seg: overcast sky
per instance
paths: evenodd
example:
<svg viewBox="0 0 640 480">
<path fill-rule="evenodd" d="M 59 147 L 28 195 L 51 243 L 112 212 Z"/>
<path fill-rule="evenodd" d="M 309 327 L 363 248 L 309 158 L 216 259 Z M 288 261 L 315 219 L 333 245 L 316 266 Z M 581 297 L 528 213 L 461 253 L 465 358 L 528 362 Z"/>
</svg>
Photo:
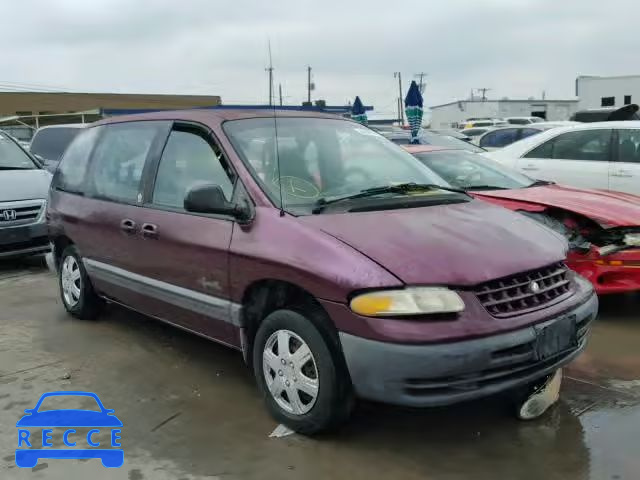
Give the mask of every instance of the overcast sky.
<svg viewBox="0 0 640 480">
<path fill-rule="evenodd" d="M 638 73 L 638 24 L 640 4 L 637 0 L 296 0 L 47 0 L 4 1 L 2 10 L 3 46 L 0 62 L 0 85 L 32 85 L 81 91 L 217 94 L 227 103 L 264 103 L 267 99 L 267 39 L 271 38 L 276 89 L 281 82 L 286 104 L 297 104 L 306 98 L 306 66 L 311 64 L 316 88 L 312 98 L 323 98 L 332 104 L 342 104 L 358 95 L 380 113 L 394 113 L 398 85 L 392 72 L 402 71 L 404 92 L 415 73 L 428 72 L 425 102 L 428 106 L 468 97 L 471 88 L 490 87 L 489 97 L 525 98 L 546 92 L 547 98 L 572 98 L 575 77 L 580 74 L 610 75 Z"/>
</svg>

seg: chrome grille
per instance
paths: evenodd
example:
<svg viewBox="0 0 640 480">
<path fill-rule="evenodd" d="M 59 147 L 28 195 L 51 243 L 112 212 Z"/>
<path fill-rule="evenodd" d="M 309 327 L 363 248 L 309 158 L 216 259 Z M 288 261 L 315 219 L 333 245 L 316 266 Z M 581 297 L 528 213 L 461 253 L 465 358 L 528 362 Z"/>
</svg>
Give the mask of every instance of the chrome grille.
<svg viewBox="0 0 640 480">
<path fill-rule="evenodd" d="M 489 313 L 496 317 L 508 317 L 553 304 L 571 293 L 571 284 L 568 273 L 568 268 L 562 263 L 557 263 L 543 268 L 487 282 L 474 288 L 474 292 L 479 300 Z"/>
<path fill-rule="evenodd" d="M 0 228 L 7 227 L 31 224 L 37 222 L 40 218 L 43 212 L 44 202 L 43 200 L 23 200 L 25 201 L 0 202 Z"/>
</svg>

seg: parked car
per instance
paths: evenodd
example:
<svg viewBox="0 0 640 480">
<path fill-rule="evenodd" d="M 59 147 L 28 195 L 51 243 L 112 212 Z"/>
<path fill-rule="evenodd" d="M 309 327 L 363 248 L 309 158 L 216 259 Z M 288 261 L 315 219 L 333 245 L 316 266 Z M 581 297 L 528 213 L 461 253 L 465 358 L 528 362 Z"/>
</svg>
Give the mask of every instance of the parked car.
<svg viewBox="0 0 640 480">
<path fill-rule="evenodd" d="M 526 117 L 508 117 L 504 119 L 508 124 L 517 125 L 528 125 L 538 123 L 546 121 L 539 117 L 532 116 Z"/>
<path fill-rule="evenodd" d="M 41 127 L 35 133 L 32 139 L 28 150 L 39 159 L 47 169 L 54 171 L 59 161 L 66 148 L 86 124 L 61 124 Z"/>
<path fill-rule="evenodd" d="M 435 134 L 447 136 L 466 141 L 468 142 L 471 141 L 471 137 L 465 134 L 467 132 L 463 132 L 453 129 L 427 129 L 427 131 Z"/>
<path fill-rule="evenodd" d="M 477 144 L 477 139 L 484 134 L 494 129 L 496 127 L 476 127 L 460 130 L 459 133 L 466 136 L 470 138 L 472 142 Z"/>
<path fill-rule="evenodd" d="M 51 176 L 39 163 L 20 147 L 16 141 L 5 133 L 0 133 L 0 259 L 46 253 L 49 249 L 49 245 L 45 220 L 45 207 Z"/>
<path fill-rule="evenodd" d="M 640 194 L 640 121 L 587 123 L 552 129 L 512 144 L 502 149 L 485 153 L 486 156 L 534 177 L 578 187 L 592 188 L 636 194 Z"/>
<path fill-rule="evenodd" d="M 535 180 L 479 155 L 460 150 L 450 150 L 427 146 L 407 146 L 406 149 L 452 185 L 469 192 L 475 197 L 519 212 L 544 224 L 566 237 L 571 248 L 568 258 L 569 267 L 590 280 L 598 294 L 640 291 L 640 205 L 640 196 L 574 188 L 547 182 Z"/>
<path fill-rule="evenodd" d="M 621 108 L 609 107 L 593 109 L 587 109 L 576 112 L 569 119 L 573 121 L 584 122 L 622 121 L 640 120 L 640 115 L 638 114 L 639 106 L 636 104 L 630 104 L 622 107 Z"/>
<path fill-rule="evenodd" d="M 504 147 L 524 138 L 534 135 L 553 127 L 540 126 L 532 124 L 522 127 L 511 126 L 507 127 L 499 127 L 489 130 L 475 139 L 475 143 L 484 149 L 489 151 Z"/>
<path fill-rule="evenodd" d="M 474 152 L 485 152 L 485 150 L 469 142 L 455 138 L 451 136 L 438 134 L 428 131 L 422 130 L 419 135 L 419 144 L 440 146 L 454 148 L 465 149 Z M 387 134 L 384 135 L 386 138 L 399 145 L 408 145 L 411 141 L 411 136 L 409 132 L 401 132 L 403 133 Z"/>
<path fill-rule="evenodd" d="M 597 298 L 589 282 L 572 274 L 563 263 L 568 245 L 559 235 L 523 216 L 475 199 L 452 187 L 408 153 L 358 123 L 319 113 L 287 111 L 246 111 L 217 109 L 164 112 L 106 119 L 83 130 L 66 151 L 52 183 L 48 216 L 63 305 L 73 317 L 95 318 L 104 298 L 240 350 L 252 367 L 268 409 L 279 422 L 306 434 L 329 428 L 348 417 L 354 395 L 378 401 L 418 407 L 444 405 L 502 392 L 530 388 L 576 357 L 585 348 L 589 327 L 597 312 Z"/>
<path fill-rule="evenodd" d="M 508 125 L 508 123 L 503 119 L 499 119 L 472 119 L 462 122 L 462 129 L 464 130 L 472 128 L 483 127 L 490 127 Z"/>
</svg>

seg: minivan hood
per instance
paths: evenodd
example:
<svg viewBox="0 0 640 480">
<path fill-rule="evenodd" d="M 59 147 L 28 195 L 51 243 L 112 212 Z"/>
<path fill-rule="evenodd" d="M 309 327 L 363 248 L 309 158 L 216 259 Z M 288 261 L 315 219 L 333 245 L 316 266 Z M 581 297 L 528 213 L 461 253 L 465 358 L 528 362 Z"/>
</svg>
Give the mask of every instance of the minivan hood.
<svg viewBox="0 0 640 480">
<path fill-rule="evenodd" d="M 557 234 L 524 216 L 485 202 L 475 200 L 467 203 L 382 211 L 306 216 L 299 219 L 348 244 L 387 269 L 406 284 L 434 284 L 458 286 L 469 286 L 521 272 L 536 269 L 565 259 L 567 248 L 566 241 Z"/>
<path fill-rule="evenodd" d="M 52 176 L 48 171 L 39 169 L 31 170 L 0 170 L 0 202 L 19 200 L 38 199 L 47 199 L 48 191 Z"/>
</svg>

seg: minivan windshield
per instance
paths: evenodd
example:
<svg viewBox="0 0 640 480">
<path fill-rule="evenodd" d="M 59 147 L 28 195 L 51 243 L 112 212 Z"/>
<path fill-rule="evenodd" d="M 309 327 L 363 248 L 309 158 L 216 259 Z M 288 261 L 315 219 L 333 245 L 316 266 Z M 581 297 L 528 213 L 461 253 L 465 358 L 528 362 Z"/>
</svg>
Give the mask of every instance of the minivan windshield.
<svg viewBox="0 0 640 480">
<path fill-rule="evenodd" d="M 34 169 L 38 168 L 28 155 L 24 152 L 20 146 L 6 135 L 0 134 L 0 170 Z"/>
<path fill-rule="evenodd" d="M 333 199 L 353 196 L 369 189 L 404 184 L 449 186 L 442 178 L 405 151 L 374 131 L 355 122 L 322 118 L 287 118 L 257 118 L 227 121 L 223 127 L 235 149 L 276 206 L 280 207 L 280 184 L 282 188 L 282 208 L 297 214 L 307 214 L 313 211 L 318 202 L 329 202 Z M 441 198 L 460 194 L 431 187 L 421 194 Z M 410 195 L 397 189 L 379 194 L 384 198 Z M 370 195 L 360 199 L 364 203 L 371 200 Z M 276 125 L 277 129 L 277 155 L 276 150 Z"/>
</svg>

